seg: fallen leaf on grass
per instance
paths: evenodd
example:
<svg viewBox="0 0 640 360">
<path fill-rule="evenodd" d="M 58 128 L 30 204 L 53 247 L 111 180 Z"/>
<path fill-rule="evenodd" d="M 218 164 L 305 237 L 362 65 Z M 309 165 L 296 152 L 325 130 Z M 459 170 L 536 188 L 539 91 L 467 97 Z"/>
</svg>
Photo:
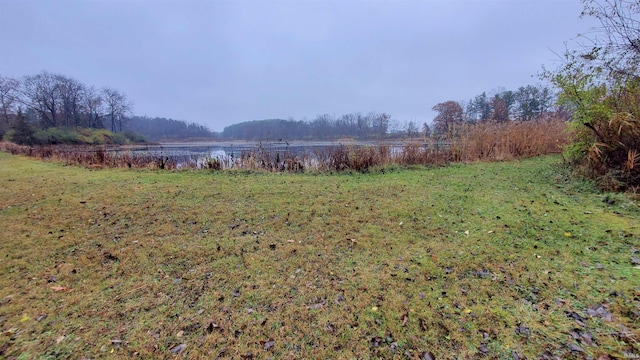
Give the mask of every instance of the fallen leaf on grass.
<svg viewBox="0 0 640 360">
<path fill-rule="evenodd" d="M 577 340 L 586 345 L 591 345 L 593 341 L 593 335 L 590 333 L 582 330 L 578 328 L 577 328 L 573 330 L 568 333 L 574 338 L 572 339 Z"/>
<path fill-rule="evenodd" d="M 587 310 L 587 314 L 593 317 L 599 317 L 603 319 L 608 322 L 614 321 L 611 313 L 606 309 L 604 305 L 594 305 L 588 309 Z"/>
<path fill-rule="evenodd" d="M 583 327 L 585 326 L 584 319 L 580 315 L 573 311 L 565 311 L 566 316 L 576 321 L 578 324 L 579 325 Z"/>
<path fill-rule="evenodd" d="M 569 347 L 571 352 L 577 352 L 582 353 L 584 352 L 583 348 L 575 344 L 570 344 Z"/>
<path fill-rule="evenodd" d="M 59 336 L 56 340 L 56 344 L 58 344 L 64 340 L 65 338 L 64 334 L 63 336 Z"/>
<path fill-rule="evenodd" d="M 55 286 L 51 287 L 51 288 L 54 292 L 58 292 L 67 290 L 67 287 Z"/>
<path fill-rule="evenodd" d="M 375 337 L 373 337 L 370 341 L 371 346 L 374 347 L 378 347 L 382 344 L 383 340 L 381 337 L 377 336 Z"/>
<path fill-rule="evenodd" d="M 175 354 L 178 354 L 184 350 L 187 346 L 187 345 L 183 343 L 184 344 L 180 344 L 172 348 L 170 351 L 171 352 Z"/>
<path fill-rule="evenodd" d="M 268 350 L 274 346 L 275 342 L 275 341 L 271 339 L 272 340 L 270 340 L 266 342 L 265 343 L 263 347 L 264 350 Z"/>
<path fill-rule="evenodd" d="M 402 324 L 403 328 L 407 323 L 409 318 L 408 316 L 408 313 L 406 314 L 404 314 L 402 318 Z"/>
<path fill-rule="evenodd" d="M 324 303 L 319 303 L 315 304 L 312 305 L 308 306 L 307 305 L 307 309 L 317 310 L 318 309 L 322 308 L 324 305 Z"/>
<path fill-rule="evenodd" d="M 424 352 L 421 357 L 422 360 L 435 360 L 435 355 L 431 352 Z"/>
<path fill-rule="evenodd" d="M 516 327 L 515 332 L 515 334 L 519 335 L 528 336 L 530 333 L 530 329 L 521 324 L 520 324 Z"/>
<path fill-rule="evenodd" d="M 206 330 L 208 333 L 212 333 L 215 329 L 220 329 L 219 325 L 213 322 L 210 322 L 206 329 Z"/>
<path fill-rule="evenodd" d="M 421 331 L 427 331 L 428 329 L 428 325 L 425 319 L 420 318 L 419 321 L 419 326 Z"/>
<path fill-rule="evenodd" d="M 398 343 L 396 342 L 392 342 L 389 347 L 392 352 L 392 353 L 396 351 L 398 346 Z"/>
</svg>

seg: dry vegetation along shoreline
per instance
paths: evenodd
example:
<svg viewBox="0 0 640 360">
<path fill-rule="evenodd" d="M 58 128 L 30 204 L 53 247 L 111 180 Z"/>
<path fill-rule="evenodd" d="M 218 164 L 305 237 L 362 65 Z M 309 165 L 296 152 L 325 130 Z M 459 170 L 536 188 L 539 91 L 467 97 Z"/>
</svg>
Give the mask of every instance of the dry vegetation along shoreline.
<svg viewBox="0 0 640 360">
<path fill-rule="evenodd" d="M 0 153 L 0 273 L 0 358 L 170 358 L 396 358 L 621 358 L 640 355 L 640 269 L 640 212 L 636 201 L 624 194 L 601 194 L 588 184 L 569 180 L 556 155 L 509 162 L 458 164 L 440 168 L 387 169 L 384 173 L 302 174 L 235 171 L 166 172 L 120 169 L 96 171 Z"/>
<path fill-rule="evenodd" d="M 452 126 L 448 133 L 427 138 L 407 139 L 391 142 L 356 142 L 344 138 L 343 144 L 323 144 L 316 142 L 306 142 L 307 151 L 292 151 L 286 141 L 277 146 L 259 143 L 255 144 L 245 143 L 246 148 L 234 156 L 215 156 L 208 154 L 191 155 L 177 154 L 171 151 L 167 153 L 130 151 L 128 147 L 51 145 L 21 146 L 12 143 L 0 142 L 0 149 L 16 155 L 24 155 L 36 158 L 63 162 L 68 165 L 75 165 L 93 168 L 126 168 L 176 170 L 195 169 L 224 170 L 256 170 L 273 172 L 344 171 L 367 172 L 377 168 L 393 165 L 441 165 L 454 162 L 489 161 L 503 161 L 559 153 L 568 140 L 567 123 L 558 117 L 524 122 L 513 121 L 501 123 L 490 122 Z"/>
</svg>

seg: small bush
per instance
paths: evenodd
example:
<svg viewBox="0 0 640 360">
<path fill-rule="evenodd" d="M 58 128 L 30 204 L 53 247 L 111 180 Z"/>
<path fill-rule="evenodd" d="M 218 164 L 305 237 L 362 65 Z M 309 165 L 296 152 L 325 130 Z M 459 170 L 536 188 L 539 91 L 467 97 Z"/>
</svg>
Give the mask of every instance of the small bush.
<svg viewBox="0 0 640 360">
<path fill-rule="evenodd" d="M 113 135 L 111 138 L 111 143 L 121 145 L 128 144 L 129 142 L 127 138 L 124 133 L 119 132 L 117 133 L 113 133 Z"/>
<path fill-rule="evenodd" d="M 16 123 L 12 127 L 13 132 L 11 134 L 10 141 L 11 141 L 19 145 L 32 145 L 34 142 L 34 130 L 22 114 L 20 111 L 18 114 Z"/>
<path fill-rule="evenodd" d="M 135 133 L 126 131 L 128 132 L 124 132 L 124 136 L 127 138 L 128 142 L 133 143 L 142 143 L 146 142 L 146 139 L 140 134 Z"/>
<path fill-rule="evenodd" d="M 208 159 L 207 164 L 206 162 L 208 170 L 209 169 L 216 170 L 220 170 L 222 169 L 222 165 L 221 161 L 217 158 L 210 158 L 212 159 Z"/>
<path fill-rule="evenodd" d="M 34 133 L 34 137 L 35 143 L 42 145 L 70 144 L 79 144 L 83 143 L 79 134 L 75 132 L 73 132 L 60 128 L 47 128 L 49 129 L 39 130 Z"/>
<path fill-rule="evenodd" d="M 3 136 L 3 141 L 8 142 L 13 142 L 13 137 L 15 133 L 15 131 L 14 129 L 10 129 L 6 131 Z"/>
</svg>

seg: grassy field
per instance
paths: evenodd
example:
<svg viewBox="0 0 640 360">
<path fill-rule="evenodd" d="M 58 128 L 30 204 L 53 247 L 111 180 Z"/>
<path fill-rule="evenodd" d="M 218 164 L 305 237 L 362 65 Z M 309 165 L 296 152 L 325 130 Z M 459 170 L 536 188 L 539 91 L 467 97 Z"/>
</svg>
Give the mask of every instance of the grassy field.
<svg viewBox="0 0 640 360">
<path fill-rule="evenodd" d="M 440 168 L 388 169 L 368 174 L 275 174 L 243 172 L 165 172 L 145 170 L 89 170 L 0 153 L 0 358 L 169 358 L 177 356 L 188 358 L 447 358 L 619 358 L 640 356 L 640 209 L 631 196 L 600 194 L 587 184 L 568 180 L 557 156 L 502 163 L 458 164 Z"/>
</svg>

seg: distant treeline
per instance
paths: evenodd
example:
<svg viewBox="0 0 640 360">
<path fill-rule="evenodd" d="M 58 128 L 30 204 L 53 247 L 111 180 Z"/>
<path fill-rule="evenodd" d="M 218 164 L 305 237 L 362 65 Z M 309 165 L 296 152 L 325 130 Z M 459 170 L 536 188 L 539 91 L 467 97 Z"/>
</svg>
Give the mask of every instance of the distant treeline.
<svg viewBox="0 0 640 360">
<path fill-rule="evenodd" d="M 386 113 L 371 112 L 365 115 L 358 113 L 345 114 L 339 117 L 327 114 L 321 115 L 311 121 L 275 119 L 249 121 L 232 125 L 225 128 L 220 136 L 224 139 L 267 140 L 290 139 L 299 139 L 320 140 L 337 139 L 343 137 L 348 137 L 361 139 L 384 138 L 388 133 L 391 116 Z"/>
<path fill-rule="evenodd" d="M 320 140 L 332 140 L 341 138 L 376 139 L 407 137 L 427 137 L 433 134 L 447 134 L 453 126 L 466 123 L 525 121 L 529 121 L 552 117 L 568 119 L 570 110 L 556 106 L 556 97 L 548 87 L 527 85 L 514 91 L 508 90 L 499 91 L 489 95 L 485 91 L 467 102 L 449 101 L 437 104 L 432 109 L 438 113 L 430 124 L 425 122 L 421 124 L 411 121 L 401 122 L 391 119 L 391 114 L 372 112 L 367 114 L 353 113 L 338 116 L 327 114 L 319 115 L 314 120 L 274 119 L 248 121 L 226 127 L 221 134 L 221 138 L 231 140 L 241 139 L 248 140 L 277 140 L 281 139 Z"/>
<path fill-rule="evenodd" d="M 422 128 L 426 135 L 430 132 L 436 134 L 444 134 L 450 132 L 453 128 L 458 127 L 462 124 L 490 122 L 501 123 L 512 121 L 530 122 L 542 119 L 555 118 L 566 120 L 571 117 L 571 109 L 557 105 L 557 97 L 548 87 L 527 85 L 515 91 L 508 90 L 496 92 L 492 96 L 484 92 L 470 100 L 465 104 L 457 101 L 451 100 L 436 104 L 432 109 L 437 112 L 431 128 L 425 124 Z"/>
<path fill-rule="evenodd" d="M 203 125 L 170 119 L 133 116 L 133 102 L 123 93 L 118 90 L 106 87 L 100 88 L 85 84 L 69 76 L 44 71 L 34 75 L 29 75 L 16 79 L 0 75 L 0 138 L 7 134 L 7 140 L 26 144 L 35 143 L 64 144 L 114 142 L 119 143 L 143 140 L 138 134 L 150 141 L 169 140 L 181 140 L 201 138 L 212 139 L 217 135 Z M 99 131 L 108 128 L 113 134 Z"/>
<path fill-rule="evenodd" d="M 158 117 L 153 118 L 144 116 L 134 116 L 129 119 L 125 125 L 125 130 L 135 133 L 140 134 L 150 141 L 171 140 L 198 139 L 212 139 L 217 137 L 217 134 L 211 131 L 204 125 L 177 120 Z"/>
</svg>

